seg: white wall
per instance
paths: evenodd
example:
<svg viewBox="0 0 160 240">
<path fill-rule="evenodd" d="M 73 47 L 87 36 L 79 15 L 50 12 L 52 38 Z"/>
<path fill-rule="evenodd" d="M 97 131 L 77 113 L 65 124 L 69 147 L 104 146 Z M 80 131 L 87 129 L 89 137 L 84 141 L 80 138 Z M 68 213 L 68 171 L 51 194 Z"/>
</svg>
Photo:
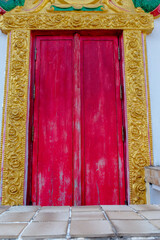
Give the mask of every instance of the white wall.
<svg viewBox="0 0 160 240">
<path fill-rule="evenodd" d="M 6 60 L 7 50 L 7 36 L 0 31 L 0 137 L 1 135 L 2 119 L 2 109 L 3 103 L 4 91 L 5 75 Z M 1 136 L 0 138 L 1 139 Z M 1 140 L 0 141 L 1 143 Z"/>
<path fill-rule="evenodd" d="M 151 185 L 150 186 L 150 204 L 160 204 L 160 187 L 153 184 Z"/>
<path fill-rule="evenodd" d="M 148 60 L 149 80 L 150 87 L 151 107 L 152 124 L 153 138 L 153 149 L 154 161 L 154 165 L 160 165 L 160 18 L 155 20 L 155 27 L 153 31 L 150 35 L 147 36 L 147 46 Z"/>
</svg>

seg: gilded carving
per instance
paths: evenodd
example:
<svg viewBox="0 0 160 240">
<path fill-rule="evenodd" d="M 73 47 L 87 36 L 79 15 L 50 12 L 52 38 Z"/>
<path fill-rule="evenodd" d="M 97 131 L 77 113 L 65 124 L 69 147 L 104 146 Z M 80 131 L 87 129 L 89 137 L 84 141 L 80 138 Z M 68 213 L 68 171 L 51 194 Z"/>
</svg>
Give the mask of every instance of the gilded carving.
<svg viewBox="0 0 160 240">
<path fill-rule="evenodd" d="M 152 165 L 154 164 L 153 157 L 153 149 L 152 134 L 152 128 L 151 113 L 150 95 L 149 83 L 148 68 L 147 52 L 146 39 L 146 34 L 144 34 L 144 44 L 145 56 L 145 60 L 146 74 L 147 90 L 147 94 L 146 92 L 147 97 L 148 111 L 148 121 L 149 127 L 148 125 L 149 129 L 149 136 L 150 150 L 150 154 L 151 160 L 150 164 Z"/>
<path fill-rule="evenodd" d="M 29 59 L 30 37 L 30 31 L 24 30 L 11 31 L 11 54 L 9 74 L 9 91 L 7 103 L 7 110 L 6 129 L 5 146 L 5 150 L 3 172 L 3 185 L 2 200 L 2 204 L 7 205 L 23 205 L 23 195 L 24 175 L 25 153 L 26 129 L 27 100 L 28 81 L 29 65 Z"/>
<path fill-rule="evenodd" d="M 46 29 L 44 30 L 69 29 L 67 30 L 74 29 L 131 29 L 137 29 L 148 32 L 152 31 L 153 27 L 153 17 L 149 14 L 127 14 L 127 15 L 119 13 L 113 14 L 100 13 L 72 12 L 68 13 L 68 12 L 62 13 L 64 12 L 56 12 L 52 13 L 43 14 L 45 13 L 31 15 L 33 14 L 8 14 L 8 13 L 3 16 L 3 20 L 2 27 L 5 30 L 17 29 L 21 28 L 31 30 L 37 29 L 41 30 Z"/>
<path fill-rule="evenodd" d="M 144 167 L 150 164 L 150 162 L 148 136 L 147 108 L 146 102 L 145 81 L 145 77 L 143 57 L 142 39 L 140 31 L 135 31 L 132 30 L 128 31 L 124 31 L 124 38 L 125 60 L 125 74 L 127 105 L 128 134 L 129 159 L 130 181 L 130 199 L 132 204 L 145 204 L 146 202 L 145 184 Z"/>
</svg>

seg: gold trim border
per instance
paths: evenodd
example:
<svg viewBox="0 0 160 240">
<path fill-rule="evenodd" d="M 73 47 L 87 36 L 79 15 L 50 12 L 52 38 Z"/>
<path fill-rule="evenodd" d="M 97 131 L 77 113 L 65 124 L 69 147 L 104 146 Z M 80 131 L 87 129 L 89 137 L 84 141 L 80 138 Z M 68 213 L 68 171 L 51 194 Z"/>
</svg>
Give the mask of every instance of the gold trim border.
<svg viewBox="0 0 160 240">
<path fill-rule="evenodd" d="M 32 13 L 28 14 L 24 13 L 7 13 L 3 15 L 3 19 L 1 22 L 1 28 L 5 31 L 16 29 L 41 30 L 58 30 L 62 29 L 64 30 L 99 29 L 106 29 L 104 30 L 112 29 L 110 30 L 118 29 L 122 30 L 127 29 L 138 29 L 145 32 L 150 33 L 153 29 L 153 16 L 149 14 L 143 13 L 133 13 L 135 14 L 127 13 L 129 14 L 123 13 L 112 13 L 108 14 L 104 12 L 100 13 L 90 12 L 92 13 L 84 12 L 56 12 L 52 13 Z"/>
<path fill-rule="evenodd" d="M 149 133 L 150 137 L 149 135 L 150 143 L 150 149 L 151 161 L 151 165 L 155 164 L 154 163 L 153 158 L 153 148 L 152 133 L 152 125 L 151 110 L 150 92 L 149 83 L 148 67 L 147 49 L 146 39 L 146 35 L 144 32 L 144 44 L 145 58 L 146 72 L 146 76 L 147 88 L 148 108 L 148 112 L 149 128 Z"/>
<path fill-rule="evenodd" d="M 107 30 L 123 30 L 125 65 L 125 72 L 127 107 L 128 133 L 129 161 L 130 191 L 130 201 L 134 204 L 146 204 L 144 174 L 144 167 L 149 165 L 148 127 L 147 122 L 147 115 L 144 66 L 143 55 L 143 48 L 141 34 L 142 32 L 149 33 L 153 30 L 153 16 L 145 13 L 137 13 L 133 14 L 127 13 L 117 13 L 113 14 L 101 13 L 69 12 L 61 13 L 10 13 L 3 15 L 0 22 L 0 28 L 5 32 L 11 32 L 11 50 L 9 82 L 9 90 L 7 104 L 6 134 L 5 145 L 3 179 L 3 187 L 2 204 L 7 205 L 23 205 L 24 189 L 24 176 L 25 158 L 26 136 L 27 103 L 28 91 L 29 65 L 30 43 L 30 30 L 83 30 L 94 29 L 98 30 L 102 29 Z"/>
<path fill-rule="evenodd" d="M 146 100 L 145 77 L 145 73 L 143 57 L 143 51 L 142 38 L 141 31 L 131 30 L 129 31 L 124 31 L 123 34 L 124 44 L 125 66 L 126 93 L 127 101 L 127 111 L 128 133 L 128 142 L 129 162 L 130 200 L 130 204 L 145 204 L 146 202 L 145 176 L 144 167 L 150 165 L 149 145 L 147 110 Z"/>
<path fill-rule="evenodd" d="M 26 30 L 12 30 L 11 33 L 11 41 L 10 60 L 9 83 L 9 87 L 7 103 L 7 109 L 5 141 L 4 163 L 3 168 L 3 177 L 2 200 L 2 205 L 23 205 L 24 179 L 25 154 L 26 142 L 26 124 L 27 108 L 28 88 L 29 66 L 30 39 L 30 31 Z"/>
</svg>

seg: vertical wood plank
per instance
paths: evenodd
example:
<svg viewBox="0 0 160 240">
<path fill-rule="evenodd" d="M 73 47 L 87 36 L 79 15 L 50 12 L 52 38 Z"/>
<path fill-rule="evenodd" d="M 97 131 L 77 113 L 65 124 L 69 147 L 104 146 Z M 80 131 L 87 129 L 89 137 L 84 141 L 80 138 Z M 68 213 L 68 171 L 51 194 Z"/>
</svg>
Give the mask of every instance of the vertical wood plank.
<svg viewBox="0 0 160 240">
<path fill-rule="evenodd" d="M 81 205 L 81 93 L 80 74 L 80 36 L 77 32 L 74 36 L 74 92 L 73 103 L 74 109 L 73 128 L 73 147 L 74 151 L 73 155 L 74 171 L 74 180 L 73 178 L 74 186 L 74 205 Z"/>
<path fill-rule="evenodd" d="M 122 142 L 118 137 L 121 127 L 117 123 L 118 119 L 122 117 L 117 109 L 121 104 L 117 105 L 116 101 L 118 100 L 116 94 L 116 84 L 120 85 L 120 82 L 116 78 L 117 65 L 115 67 L 115 55 L 114 48 L 119 46 L 114 40 L 117 37 L 107 37 L 91 38 L 87 37 L 82 39 L 82 49 L 83 59 L 81 63 L 83 66 L 83 74 L 82 78 L 83 92 L 82 100 L 83 104 L 82 108 L 83 110 L 82 128 L 83 134 L 82 144 L 83 152 L 83 164 L 84 168 L 83 179 L 83 200 L 83 204 L 89 205 L 92 204 L 120 204 L 119 168 L 119 153 L 123 158 L 122 150 L 120 153 L 118 147 L 119 141 Z M 122 143 L 120 147 L 124 147 Z M 124 167 L 123 169 L 123 175 L 124 173 Z"/>
<path fill-rule="evenodd" d="M 39 92 L 37 100 L 37 108 L 36 108 L 38 119 L 35 123 L 35 127 L 37 130 L 34 141 L 37 142 L 37 160 L 35 157 L 35 162 L 37 161 L 37 166 L 34 167 L 35 171 L 34 180 L 38 185 L 33 188 L 36 196 L 36 204 L 43 205 L 72 205 L 72 151 L 73 153 L 72 144 L 72 98 L 73 98 L 72 93 L 72 80 L 73 76 L 72 72 L 73 60 L 73 37 L 44 37 L 39 38 L 39 44 L 37 50 L 40 59 L 37 69 L 39 72 L 37 81 L 40 83 L 35 86 Z"/>
</svg>

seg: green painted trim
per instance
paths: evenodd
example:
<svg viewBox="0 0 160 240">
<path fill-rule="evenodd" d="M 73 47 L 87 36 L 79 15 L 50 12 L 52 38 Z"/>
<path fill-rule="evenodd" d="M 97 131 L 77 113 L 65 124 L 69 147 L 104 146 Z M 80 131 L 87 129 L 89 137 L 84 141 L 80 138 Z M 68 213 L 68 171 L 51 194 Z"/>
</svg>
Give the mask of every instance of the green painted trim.
<svg viewBox="0 0 160 240">
<path fill-rule="evenodd" d="M 24 6 L 25 0 L 0 0 L 0 7 L 2 7 L 5 11 L 9 11 L 18 6 Z"/>
<path fill-rule="evenodd" d="M 100 6 L 96 8 L 91 8 L 83 7 L 79 9 L 77 9 L 73 7 L 63 8 L 57 7 L 53 5 L 52 4 L 51 8 L 54 8 L 55 11 L 103 11 L 102 8 L 104 6 Z"/>
<path fill-rule="evenodd" d="M 157 8 L 160 3 L 160 0 L 132 0 L 136 8 L 139 7 L 140 7 L 146 12 L 152 12 L 153 10 Z"/>
</svg>

